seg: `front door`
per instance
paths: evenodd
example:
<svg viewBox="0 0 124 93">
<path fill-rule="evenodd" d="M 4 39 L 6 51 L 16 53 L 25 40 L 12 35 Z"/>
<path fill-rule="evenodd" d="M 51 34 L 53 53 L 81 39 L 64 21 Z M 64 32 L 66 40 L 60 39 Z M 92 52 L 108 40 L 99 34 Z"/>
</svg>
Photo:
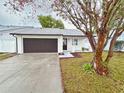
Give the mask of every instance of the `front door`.
<svg viewBox="0 0 124 93">
<path fill-rule="evenodd" d="M 63 50 L 67 50 L 67 38 L 64 38 L 63 41 Z"/>
</svg>

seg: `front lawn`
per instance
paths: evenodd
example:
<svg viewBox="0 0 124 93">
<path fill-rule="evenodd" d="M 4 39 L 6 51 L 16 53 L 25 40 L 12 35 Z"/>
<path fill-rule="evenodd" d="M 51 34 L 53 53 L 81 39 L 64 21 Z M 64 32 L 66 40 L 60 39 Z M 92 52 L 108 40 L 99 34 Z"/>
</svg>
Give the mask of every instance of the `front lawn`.
<svg viewBox="0 0 124 93">
<path fill-rule="evenodd" d="M 83 70 L 82 65 L 87 62 L 90 62 L 92 59 L 92 53 L 81 53 L 82 58 L 77 58 L 61 59 L 60 62 L 61 62 L 62 76 L 64 85 L 65 93 L 124 93 L 124 53 L 114 53 L 114 57 L 112 59 L 109 64 L 109 69 L 110 73 L 108 77 L 104 76 L 97 75 L 94 71 L 90 72 L 87 72 Z"/>
<path fill-rule="evenodd" d="M 10 57 L 14 55 L 12 54 L 4 53 L 0 53 L 0 60 L 2 60 Z"/>
</svg>

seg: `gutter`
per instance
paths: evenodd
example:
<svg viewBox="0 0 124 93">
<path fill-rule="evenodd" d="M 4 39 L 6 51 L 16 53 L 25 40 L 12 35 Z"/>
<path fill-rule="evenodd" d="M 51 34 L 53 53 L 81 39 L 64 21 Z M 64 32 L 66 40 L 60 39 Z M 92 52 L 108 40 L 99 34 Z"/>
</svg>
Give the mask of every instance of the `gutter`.
<svg viewBox="0 0 124 93">
<path fill-rule="evenodd" d="M 83 35 L 69 35 L 57 34 L 25 34 L 21 33 L 23 34 L 17 33 L 9 33 L 12 35 L 32 35 L 45 36 L 61 36 L 74 37 L 87 37 Z"/>
</svg>

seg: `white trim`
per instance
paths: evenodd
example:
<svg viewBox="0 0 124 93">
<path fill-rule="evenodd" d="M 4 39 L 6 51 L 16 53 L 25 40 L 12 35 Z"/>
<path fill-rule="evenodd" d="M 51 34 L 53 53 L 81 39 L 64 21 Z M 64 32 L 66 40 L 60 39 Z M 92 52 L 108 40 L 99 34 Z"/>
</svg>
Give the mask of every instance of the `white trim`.
<svg viewBox="0 0 124 93">
<path fill-rule="evenodd" d="M 58 53 L 60 53 L 64 52 L 63 49 L 63 38 L 67 38 L 67 51 L 70 52 L 83 52 L 82 49 L 84 47 L 84 43 L 86 43 L 86 40 L 85 42 L 83 41 L 87 38 L 83 37 L 70 37 L 56 36 L 46 36 L 32 35 L 21 35 L 23 36 L 19 35 L 16 35 L 18 43 L 18 53 L 22 54 L 23 52 L 23 38 L 38 38 L 43 39 L 41 38 L 52 39 L 57 39 L 58 41 Z M 73 38 L 74 39 L 78 39 L 78 45 L 72 45 Z"/>
<path fill-rule="evenodd" d="M 21 35 L 23 36 L 19 35 L 16 35 L 18 43 L 18 53 L 20 54 L 24 53 L 23 46 L 23 38 L 36 38 L 43 39 L 41 38 L 50 39 L 57 39 L 58 43 L 57 42 L 58 46 L 58 53 L 64 52 L 63 51 L 63 37 L 61 36 L 46 36 L 32 35 L 33 36 L 29 35 Z"/>
</svg>

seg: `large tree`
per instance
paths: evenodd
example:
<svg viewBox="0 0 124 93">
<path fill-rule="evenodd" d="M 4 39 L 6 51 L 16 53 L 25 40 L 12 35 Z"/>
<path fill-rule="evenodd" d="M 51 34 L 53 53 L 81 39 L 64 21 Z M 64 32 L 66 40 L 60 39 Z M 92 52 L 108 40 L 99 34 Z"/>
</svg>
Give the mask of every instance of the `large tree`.
<svg viewBox="0 0 124 93">
<path fill-rule="evenodd" d="M 94 53 L 94 56 L 92 62 L 93 62 L 93 66 L 97 73 L 101 75 L 107 75 L 108 73 L 108 69 L 107 65 L 113 55 L 113 50 L 115 43 L 117 39 L 122 33 L 124 30 L 124 1 L 122 0 L 55 0 L 54 4 L 53 5 L 54 10 L 61 16 L 68 19 L 80 30 L 86 35 L 89 41 L 91 46 Z M 110 39 L 110 44 L 108 54 L 105 60 L 103 60 L 102 55 L 103 55 L 103 51 L 109 39 Z M 94 35 L 96 35 L 97 39 L 95 39 Z"/>
<path fill-rule="evenodd" d="M 94 55 L 93 59 L 92 60 L 93 66 L 96 72 L 101 75 L 107 75 L 109 71 L 107 65 L 113 55 L 113 49 L 117 39 L 122 33 L 124 30 L 124 0 L 52 0 L 50 1 L 54 1 L 52 5 L 52 6 L 55 12 L 63 18 L 69 20 L 67 21 L 71 21 L 76 27 L 78 29 L 84 33 L 88 39 L 93 51 Z M 108 54 L 105 60 L 102 57 L 104 49 L 108 41 L 109 40 L 110 40 L 110 44 Z M 25 4 L 36 1 L 37 0 L 17 0 L 19 5 L 24 7 L 24 3 Z M 11 2 L 15 1 L 16 0 L 11 0 Z"/>
<path fill-rule="evenodd" d="M 48 16 L 38 16 L 39 21 L 41 24 L 43 28 L 57 28 L 64 29 L 64 25 L 62 21 L 60 20 L 55 19 L 51 16 L 50 15 Z"/>
</svg>

